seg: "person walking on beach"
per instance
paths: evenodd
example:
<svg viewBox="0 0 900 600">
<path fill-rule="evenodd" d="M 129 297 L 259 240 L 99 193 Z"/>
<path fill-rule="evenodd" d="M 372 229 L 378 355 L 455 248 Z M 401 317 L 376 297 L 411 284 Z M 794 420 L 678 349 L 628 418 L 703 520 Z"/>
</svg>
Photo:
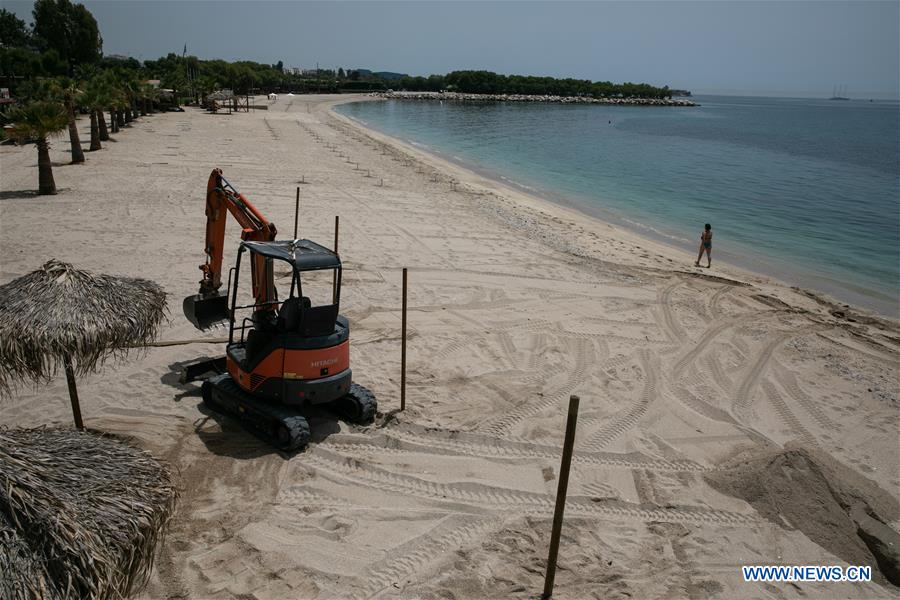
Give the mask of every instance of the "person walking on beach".
<svg viewBox="0 0 900 600">
<path fill-rule="evenodd" d="M 708 222 L 705 226 L 704 230 L 701 234 L 701 244 L 697 261 L 695 262 L 695 266 L 700 267 L 699 263 L 705 250 L 708 262 L 707 268 L 711 268 L 711 247 L 712 235 L 711 226 Z"/>
</svg>

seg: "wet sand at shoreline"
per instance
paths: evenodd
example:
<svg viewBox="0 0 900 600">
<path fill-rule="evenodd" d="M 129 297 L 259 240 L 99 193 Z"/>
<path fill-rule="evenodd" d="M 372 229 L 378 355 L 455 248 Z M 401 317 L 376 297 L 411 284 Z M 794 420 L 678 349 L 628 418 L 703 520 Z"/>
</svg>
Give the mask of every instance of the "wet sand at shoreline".
<svg viewBox="0 0 900 600">
<path fill-rule="evenodd" d="M 695 249 L 681 253 L 580 213 L 523 194 L 360 127 L 328 110 L 336 97 L 281 96 L 267 111 L 212 116 L 195 109 L 143 117 L 81 166 L 68 166 L 67 139 L 56 139 L 52 153 L 59 196 L 38 198 L 35 148 L 0 147 L 0 285 L 32 270 L 54 257 L 94 271 L 153 278 L 170 294 L 171 321 L 163 328 L 163 341 L 222 336 L 222 331 L 200 334 L 180 314 L 181 298 L 196 291 L 203 249 L 205 184 L 215 166 L 281 229 L 280 239 L 292 233 L 295 187 L 301 185 L 300 235 L 331 246 L 334 215 L 341 216 L 340 253 L 345 266 L 341 310 L 350 320 L 354 379 L 376 392 L 383 415 L 366 428 L 315 417 L 311 447 L 295 455 L 278 454 L 225 417 L 209 413 L 200 403 L 199 385 L 178 383 L 179 365 L 200 356 L 222 354 L 222 343 L 164 346 L 78 382 L 86 425 L 130 437 L 180 470 L 183 496 L 144 598 L 536 597 L 542 586 L 568 395 L 580 394 L 581 407 L 555 597 L 888 598 L 897 593 L 888 583 L 750 584 L 739 577 L 742 564 L 840 564 L 865 554 L 840 555 L 852 540 L 827 540 L 820 522 L 781 522 L 718 478 L 741 454 L 759 457 L 790 451 L 778 473 L 807 473 L 809 462 L 838 464 L 829 477 L 856 482 L 866 503 L 896 529 L 900 518 L 900 451 L 897 444 L 900 340 L 897 324 L 735 268 L 694 269 Z M 64 378 L 43 389 L 23 389 L 0 405 L 0 417 L 8 427 L 71 423 Z M 400 276 L 410 268 L 408 411 L 384 417 L 399 407 Z M 239 237 L 234 221 L 227 225 L 225 263 L 233 261 Z M 788 478 L 800 495 L 829 493 L 800 476 Z"/>
</svg>

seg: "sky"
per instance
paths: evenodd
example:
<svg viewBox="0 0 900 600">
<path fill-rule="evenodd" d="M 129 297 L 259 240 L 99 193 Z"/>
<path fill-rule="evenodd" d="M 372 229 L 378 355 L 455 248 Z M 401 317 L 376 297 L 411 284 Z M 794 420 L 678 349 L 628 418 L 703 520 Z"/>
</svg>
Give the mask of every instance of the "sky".
<svg viewBox="0 0 900 600">
<path fill-rule="evenodd" d="M 256 2 L 106 1 L 84 1 L 100 25 L 105 54 L 122 54 L 145 60 L 186 49 L 200 58 L 240 59 L 307 68 L 364 68 L 421 75 L 464 69 L 485 69 L 503 73 L 639 82 L 706 93 L 830 97 L 835 85 L 844 85 L 852 98 L 897 98 L 900 93 L 900 2 L 841 1 L 743 2 L 722 1 L 536 2 L 378 2 Z M 32 3 L 3 0 L 2 5 L 30 23 Z"/>
</svg>

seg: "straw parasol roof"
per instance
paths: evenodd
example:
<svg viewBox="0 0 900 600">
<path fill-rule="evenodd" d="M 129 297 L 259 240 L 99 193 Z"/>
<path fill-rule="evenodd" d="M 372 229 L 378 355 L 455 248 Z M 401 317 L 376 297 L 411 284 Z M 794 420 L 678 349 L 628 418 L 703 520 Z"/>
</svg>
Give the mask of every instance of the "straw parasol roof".
<svg viewBox="0 0 900 600">
<path fill-rule="evenodd" d="M 0 598 L 93 599 L 124 598 L 137 591 L 145 584 L 151 570 L 155 549 L 172 514 L 177 494 L 170 470 L 147 453 L 113 437 L 69 429 L 0 429 L 0 574 Z"/>
<path fill-rule="evenodd" d="M 222 101 L 232 100 L 235 96 L 234 92 L 230 89 L 221 89 L 223 90 L 218 90 L 211 93 L 206 96 L 207 100 Z"/>
<path fill-rule="evenodd" d="M 70 393 L 74 394 L 74 376 L 97 371 L 109 356 L 123 356 L 130 350 L 148 343 L 155 337 L 166 310 L 166 294 L 158 284 L 144 279 L 115 277 L 90 273 L 54 259 L 47 262 L 39 269 L 0 287 L 0 396 L 10 393 L 13 382 L 23 380 L 37 383 L 49 381 L 63 365 L 70 380 Z"/>
</svg>

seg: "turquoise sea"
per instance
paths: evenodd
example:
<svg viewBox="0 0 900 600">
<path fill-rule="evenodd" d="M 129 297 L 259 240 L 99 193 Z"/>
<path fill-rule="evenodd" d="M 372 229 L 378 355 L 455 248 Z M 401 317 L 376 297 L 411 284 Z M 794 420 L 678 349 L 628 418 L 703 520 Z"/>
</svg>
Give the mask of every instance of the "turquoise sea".
<svg viewBox="0 0 900 600">
<path fill-rule="evenodd" d="M 825 291 L 840 299 L 898 317 L 900 308 L 900 103 L 887 101 L 839 101 L 779 98 L 698 96 L 696 108 L 597 106 L 510 103 L 466 104 L 395 100 L 353 103 L 337 107 L 340 112 L 364 124 L 466 166 L 547 197 L 696 253 L 702 224 L 711 222 L 714 232 L 713 258 L 777 277 L 793 285 Z"/>
</svg>

